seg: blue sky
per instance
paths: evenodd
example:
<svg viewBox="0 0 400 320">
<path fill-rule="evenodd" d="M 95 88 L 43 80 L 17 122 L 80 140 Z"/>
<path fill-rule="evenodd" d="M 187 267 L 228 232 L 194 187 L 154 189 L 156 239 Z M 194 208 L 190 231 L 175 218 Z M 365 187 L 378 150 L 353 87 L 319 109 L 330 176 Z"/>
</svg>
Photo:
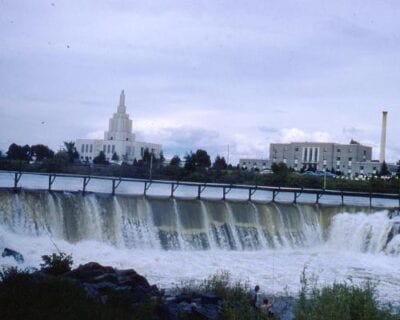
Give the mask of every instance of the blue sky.
<svg viewBox="0 0 400 320">
<path fill-rule="evenodd" d="M 101 138 L 111 116 L 116 109 L 120 90 L 125 88 L 127 105 L 138 139 L 163 144 L 167 157 L 200 148 L 226 156 L 229 144 L 231 161 L 236 162 L 241 157 L 267 157 L 269 142 L 308 141 L 334 141 L 345 143 L 352 138 L 374 147 L 374 158 L 378 157 L 382 110 L 389 110 L 387 160 L 394 161 L 400 160 L 400 129 L 398 125 L 400 112 L 400 1 L 210 1 L 39 1 L 0 0 L 0 148 L 5 152 L 11 142 L 22 144 L 44 143 L 57 150 L 64 140 L 88 137 Z"/>
</svg>

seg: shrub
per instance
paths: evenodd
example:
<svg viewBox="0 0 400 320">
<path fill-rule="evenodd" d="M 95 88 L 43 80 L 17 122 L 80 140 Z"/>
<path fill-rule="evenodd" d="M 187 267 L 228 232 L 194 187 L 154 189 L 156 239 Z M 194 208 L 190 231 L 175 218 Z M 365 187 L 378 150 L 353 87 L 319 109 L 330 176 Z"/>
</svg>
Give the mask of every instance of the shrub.
<svg viewBox="0 0 400 320">
<path fill-rule="evenodd" d="M 39 266 L 41 266 L 41 270 L 49 274 L 57 276 L 65 273 L 71 271 L 71 268 L 73 263 L 72 256 L 66 254 L 62 252 L 58 253 L 60 254 L 53 253 L 52 255 L 43 255 L 41 260 L 45 261 Z"/>
<path fill-rule="evenodd" d="M 158 315 L 159 301 L 146 301 L 133 307 L 127 300 L 123 292 L 116 291 L 114 296 L 105 303 L 100 303 L 90 298 L 82 287 L 77 283 L 69 279 L 62 277 L 50 275 L 44 275 L 40 273 L 31 273 L 27 270 L 20 270 L 16 268 L 4 268 L 0 273 L 0 319 L 19 320 L 49 320 L 53 319 L 62 320 L 89 320 L 93 319 L 100 320 L 161 320 L 163 315 Z"/>
<path fill-rule="evenodd" d="M 399 315 L 392 314 L 390 307 L 380 308 L 377 301 L 375 287 L 371 282 L 367 282 L 359 286 L 351 284 L 341 283 L 336 283 L 318 290 L 315 277 L 307 280 L 304 269 L 301 278 L 301 288 L 298 301 L 295 310 L 295 320 L 315 320 L 328 319 L 355 320 L 359 319 L 366 320 L 379 320 L 400 319 Z"/>
<path fill-rule="evenodd" d="M 250 287 L 248 282 L 240 281 L 233 281 L 229 273 L 225 271 L 222 271 L 197 284 L 193 282 L 188 282 L 182 287 L 177 289 L 183 293 L 188 294 L 192 292 L 203 293 L 212 293 L 221 298 L 221 317 L 218 319 L 229 320 L 251 320 L 266 319 L 264 315 L 262 315 L 260 311 L 255 309 L 252 305 L 250 295 Z"/>
</svg>

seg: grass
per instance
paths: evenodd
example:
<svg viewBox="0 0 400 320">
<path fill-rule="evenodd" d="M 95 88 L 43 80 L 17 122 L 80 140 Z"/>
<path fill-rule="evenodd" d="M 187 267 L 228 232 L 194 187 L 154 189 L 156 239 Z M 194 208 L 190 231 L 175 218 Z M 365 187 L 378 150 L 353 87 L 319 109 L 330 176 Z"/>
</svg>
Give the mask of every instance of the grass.
<svg viewBox="0 0 400 320">
<path fill-rule="evenodd" d="M 182 284 L 182 286 L 177 288 L 178 291 L 185 294 L 196 293 L 213 293 L 221 299 L 221 320 L 255 320 L 268 319 L 262 315 L 260 311 L 254 308 L 251 303 L 249 283 L 244 281 L 233 281 L 229 273 L 224 271 L 222 271 L 197 284 L 191 281 Z M 182 319 L 185 319 L 183 315 Z"/>
<path fill-rule="evenodd" d="M 400 320 L 400 315 L 394 313 L 390 306 L 380 306 L 376 298 L 376 290 L 375 285 L 368 281 L 363 284 L 358 285 L 343 283 L 335 283 L 332 285 L 326 286 L 321 289 L 317 288 L 317 281 L 315 277 L 308 279 L 305 274 L 304 269 L 301 278 L 301 289 L 295 311 L 295 320 L 334 320 L 338 319 L 345 320 Z"/>
</svg>

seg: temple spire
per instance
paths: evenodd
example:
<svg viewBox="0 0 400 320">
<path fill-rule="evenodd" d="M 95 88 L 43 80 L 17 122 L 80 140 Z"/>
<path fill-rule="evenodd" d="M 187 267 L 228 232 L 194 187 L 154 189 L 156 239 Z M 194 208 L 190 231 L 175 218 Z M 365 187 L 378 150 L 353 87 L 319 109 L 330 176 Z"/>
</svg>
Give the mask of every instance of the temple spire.
<svg viewBox="0 0 400 320">
<path fill-rule="evenodd" d="M 122 90 L 120 96 L 120 98 L 118 108 L 118 112 L 120 113 L 124 113 L 126 112 L 125 99 L 125 95 L 124 90 Z"/>
</svg>

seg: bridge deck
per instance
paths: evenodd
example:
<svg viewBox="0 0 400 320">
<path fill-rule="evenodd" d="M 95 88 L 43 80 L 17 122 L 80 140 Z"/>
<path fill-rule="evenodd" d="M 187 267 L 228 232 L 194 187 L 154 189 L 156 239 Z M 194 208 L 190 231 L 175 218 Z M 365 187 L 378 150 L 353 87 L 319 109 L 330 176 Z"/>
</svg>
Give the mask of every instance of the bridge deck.
<svg viewBox="0 0 400 320">
<path fill-rule="evenodd" d="M 237 184 L 209 183 L 181 181 L 159 180 L 140 179 L 108 176 L 97 176 L 73 174 L 57 173 L 25 172 L 0 170 L 0 173 L 7 173 L 13 175 L 14 185 L 13 187 L 16 191 L 19 187 L 18 185 L 22 175 L 46 176 L 48 180 L 47 190 L 51 191 L 55 179 L 59 177 L 66 178 L 82 179 L 82 190 L 75 190 L 85 193 L 88 185 L 91 180 L 96 180 L 111 181 L 110 193 L 115 194 L 121 182 L 141 183 L 144 185 L 143 194 L 146 195 L 148 191 L 153 184 L 170 185 L 170 196 L 174 197 L 176 189 L 180 186 L 193 187 L 197 189 L 196 197 L 201 198 L 202 194 L 206 188 L 217 188 L 222 190 L 222 199 L 226 200 L 226 195 L 232 190 L 247 190 L 248 194 L 248 200 L 252 200 L 252 197 L 256 191 L 266 191 L 272 193 L 272 201 L 276 201 L 276 196 L 280 193 L 289 193 L 293 194 L 293 202 L 296 202 L 300 195 L 305 194 L 315 195 L 317 204 L 322 196 L 336 196 L 341 198 L 342 205 L 345 197 L 357 197 L 368 198 L 371 206 L 373 198 L 397 200 L 400 208 L 400 193 L 359 192 L 354 191 L 305 188 L 285 187 L 263 186 Z"/>
</svg>

